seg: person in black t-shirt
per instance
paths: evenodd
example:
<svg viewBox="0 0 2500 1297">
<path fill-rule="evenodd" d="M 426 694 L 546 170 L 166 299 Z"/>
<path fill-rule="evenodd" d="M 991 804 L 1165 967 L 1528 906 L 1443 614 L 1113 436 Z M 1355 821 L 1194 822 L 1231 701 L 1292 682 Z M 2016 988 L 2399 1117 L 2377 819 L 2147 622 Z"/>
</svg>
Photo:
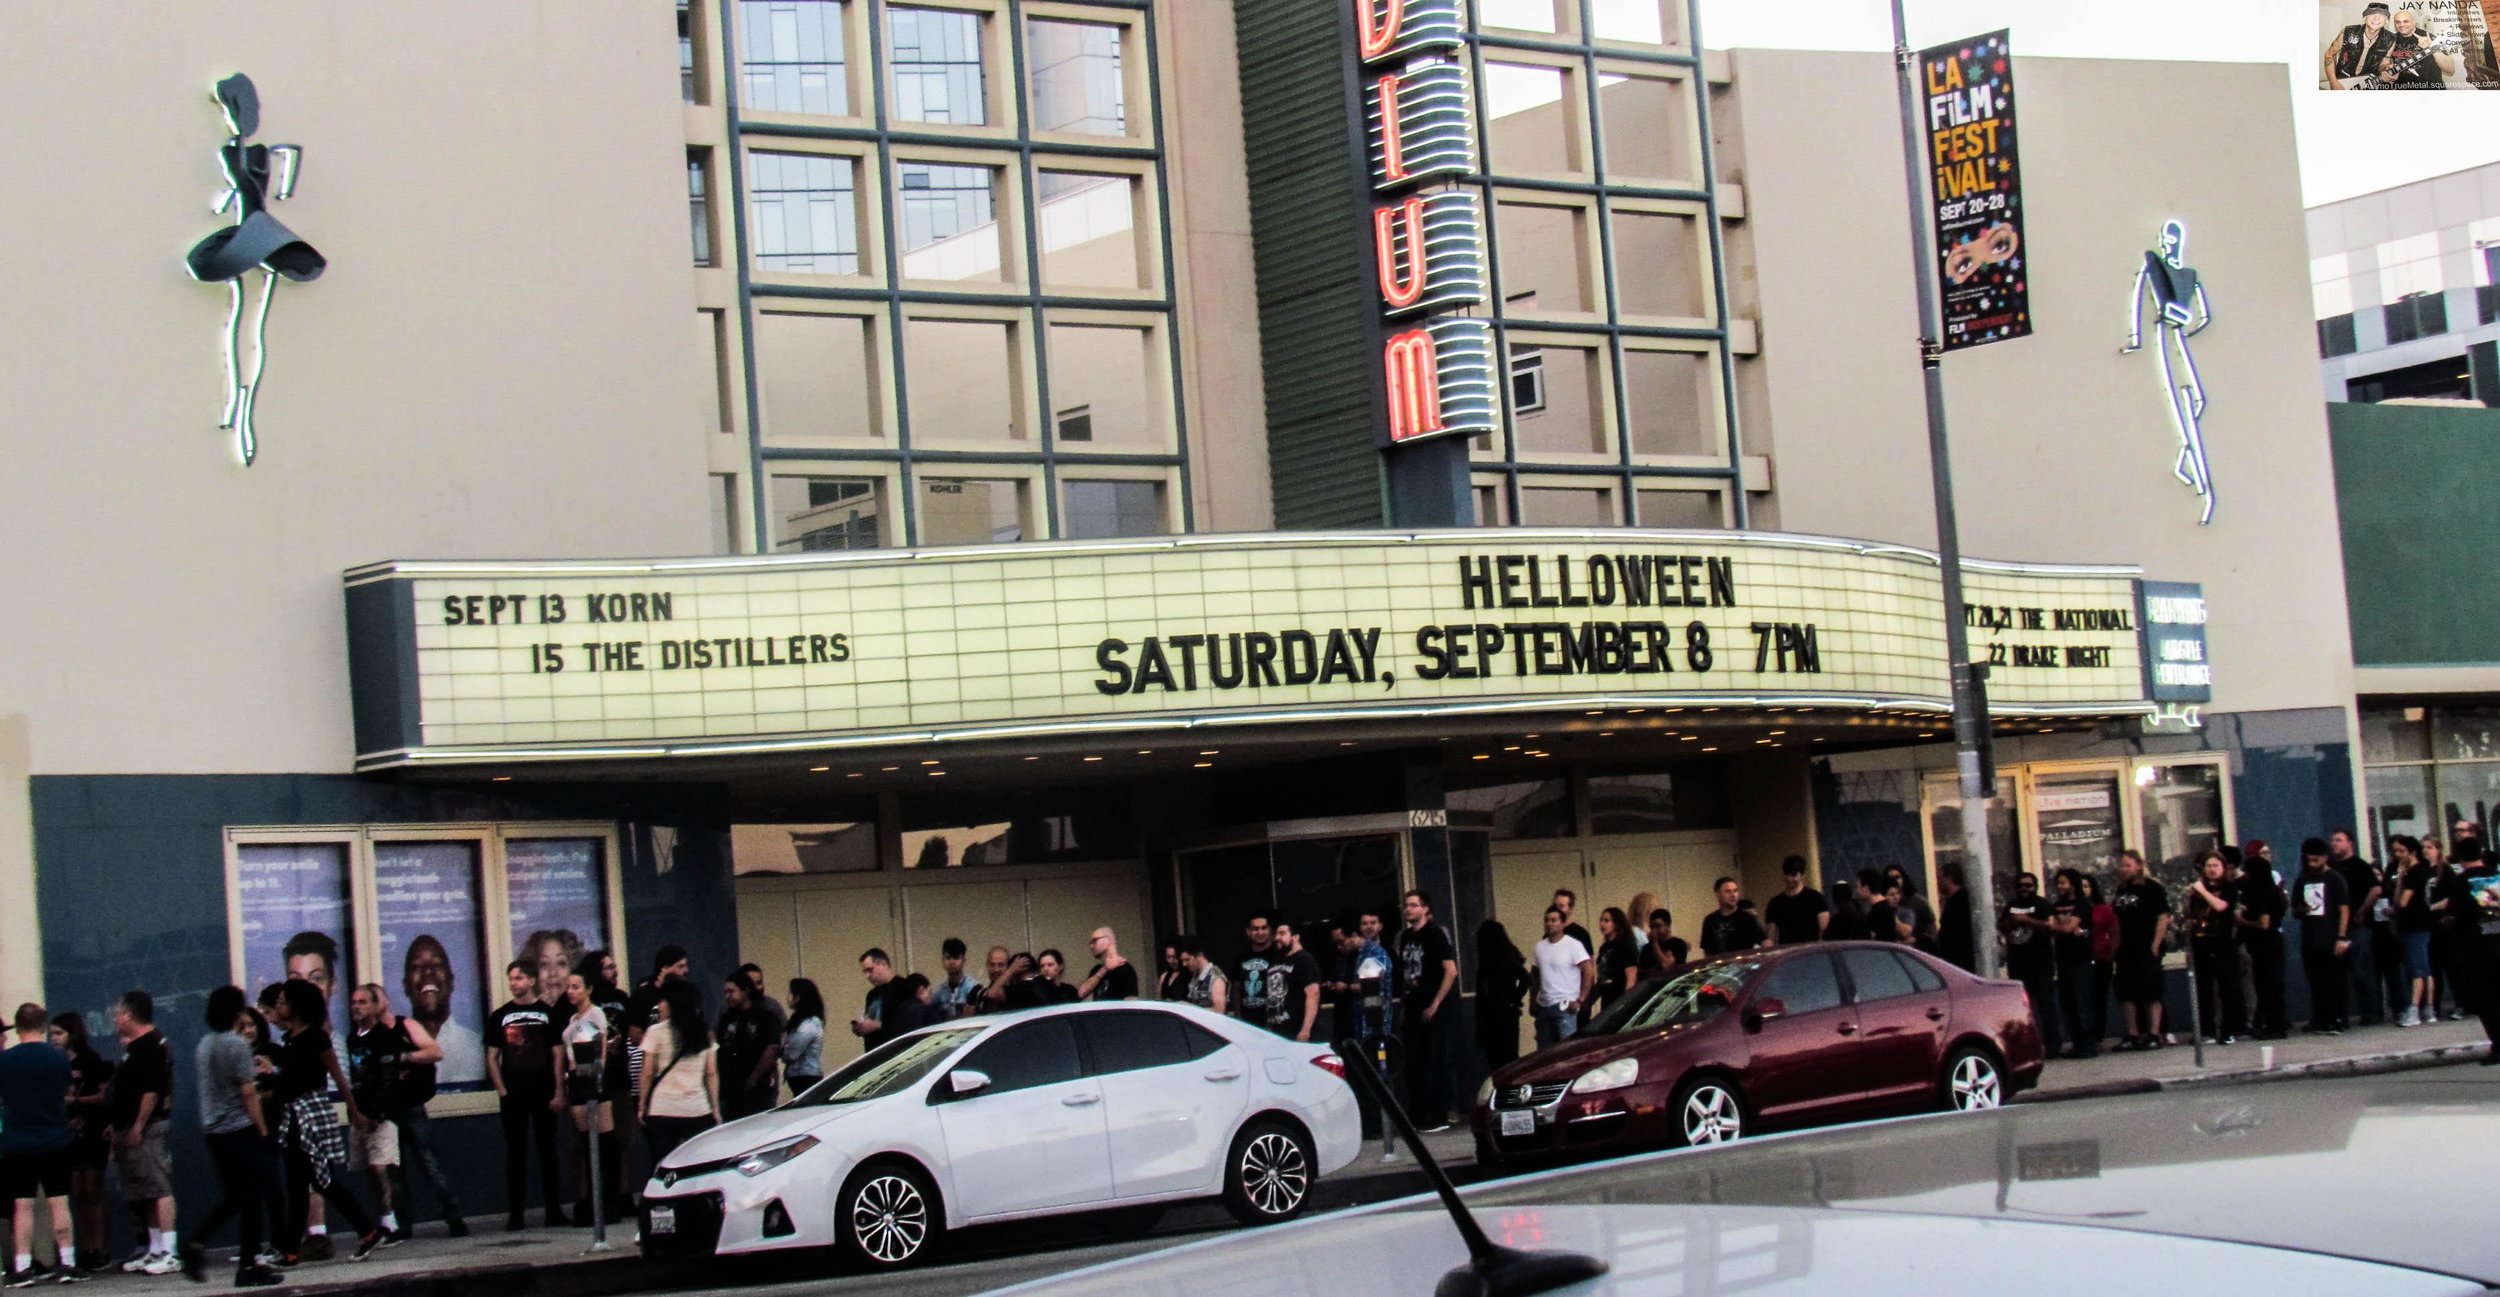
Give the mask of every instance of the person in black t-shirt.
<svg viewBox="0 0 2500 1297">
<path fill-rule="evenodd" d="M 1266 913 L 1253 913 L 1245 923 L 1246 949 L 1230 971 L 1234 1011 L 1247 1021 L 1264 1026 L 1268 1018 L 1269 973 L 1285 957 L 1274 947 L 1274 920 Z"/>
<path fill-rule="evenodd" d="M 1323 977 L 1317 961 L 1302 945 L 1294 925 L 1278 921 L 1272 927 L 1272 949 L 1277 956 L 1266 975 L 1266 1027 L 1275 1034 L 1298 1041 L 1311 1041 L 1318 1030 L 1319 993 Z"/>
<path fill-rule="evenodd" d="M 1141 992 L 1140 979 L 1135 967 L 1119 953 L 1114 930 L 1107 926 L 1093 930 L 1088 946 L 1098 962 L 1076 989 L 1079 1000 L 1113 1001 L 1139 999 Z"/>
<path fill-rule="evenodd" d="M 2377 1025 L 2385 1015 L 2386 1001 L 2378 964 L 2376 922 L 2380 902 L 2387 899 L 2383 876 L 2372 863 L 2356 854 L 2356 839 L 2351 829 L 2338 829 L 2328 836 L 2329 864 L 2344 880 L 2352 911 L 2346 928 L 2345 973 L 2348 983 L 2345 1017 L 2364 1026 Z"/>
<path fill-rule="evenodd" d="M 527 1149 L 534 1144 L 539 1162 L 545 1224 L 552 1228 L 567 1223 L 558 1198 L 556 1119 L 563 1103 L 556 1086 L 561 1030 L 553 1008 L 539 1000 L 536 962 L 516 959 L 507 966 L 507 983 L 513 998 L 490 1014 L 486 1026 L 488 1075 L 497 1093 L 505 1147 L 507 1230 L 523 1229 L 522 1204 L 527 1201 Z"/>
<path fill-rule="evenodd" d="M 2119 884 L 2110 901 L 2118 923 L 2115 984 L 2125 1036 L 2118 1048 L 2122 1050 L 2158 1049 L 2164 1045 L 2162 952 L 2166 945 L 2172 913 L 2166 890 L 2149 876 L 2143 855 L 2131 848 L 2121 851 L 2118 866 Z"/>
<path fill-rule="evenodd" d="M 2310 992 L 2312 1013 L 2306 1032 L 2337 1036 L 2345 1029 L 2349 984 L 2341 962 L 2350 949 L 2351 906 L 2349 889 L 2343 876 L 2330 866 L 2327 842 L 2313 837 L 2302 843 L 2303 868 L 2292 887 L 2291 912 L 2299 923 L 2301 956 Z"/>
<path fill-rule="evenodd" d="M 1976 945 L 1977 937 L 1965 875 L 1958 864 L 1947 864 L 1937 870 L 1937 879 L 1943 903 L 1937 915 L 1936 952 L 1948 962 L 1966 971 L 1977 971 Z"/>
<path fill-rule="evenodd" d="M 2196 979 L 2201 1035 L 2210 1043 L 2229 1045 L 2248 1029 L 2238 969 L 2236 929 L 2240 888 L 2230 880 L 2228 859 L 2219 851 L 2207 851 L 2197 858 L 2198 875 L 2186 891 L 2185 906 L 2190 927 L 2190 953 Z"/>
<path fill-rule="evenodd" d="M 2402 952 L 2401 966 L 2406 979 L 2407 1007 L 2399 1016 L 2399 1026 L 2425 1025 L 2436 1021 L 2436 1001 L 2432 959 L 2432 949 L 2435 920 L 2430 906 L 2436 879 L 2434 869 L 2423 860 L 2419 842 L 2401 835 L 2390 839 L 2391 854 L 2396 856 L 2396 901 L 2394 909 L 2394 929 Z"/>
<path fill-rule="evenodd" d="M 1750 913 L 1740 908 L 1741 887 L 1733 877 L 1721 877 L 1713 884 L 1719 907 L 1704 918 L 1701 928 L 1701 942 L 1705 955 L 1715 955 L 1752 950 L 1763 944 L 1766 934 L 1760 922 Z"/>
<path fill-rule="evenodd" d="M 2242 946 L 2248 955 L 2254 1001 L 2249 1025 L 2253 1037 L 2260 1040 L 2280 1039 L 2289 1033 L 2284 1001 L 2285 960 L 2282 931 L 2288 908 L 2288 898 L 2274 868 L 2270 847 L 2262 840 L 2250 840 L 2244 851 L 2237 879 L 2240 889 L 2240 910 L 2235 921 Z"/>
<path fill-rule="evenodd" d="M 1439 1036 L 1446 1003 L 1457 979 L 1456 948 L 1450 936 L 1433 919 L 1429 893 L 1410 889 L 1402 899 L 1403 925 L 1392 944 L 1391 955 L 1399 970 L 1399 1036 L 1405 1047 L 1405 1070 L 1409 1114 L 1421 1130 L 1430 1132 L 1449 1128 L 1451 1108 L 1446 1059 L 1442 1055 Z"/>
<path fill-rule="evenodd" d="M 1782 863 L 1783 891 L 1769 900 L 1762 913 L 1773 945 L 1786 946 L 1821 940 L 1833 919 L 1829 906 L 1820 891 L 1805 886 L 1806 862 L 1802 856 L 1790 855 Z"/>
<path fill-rule="evenodd" d="M 2090 1029 L 2096 1009 L 2089 1001 L 2095 985 L 2092 955 L 2091 906 L 2084 896 L 2082 875 L 2072 868 L 2061 868 L 2054 876 L 2054 895 L 2050 898 L 2051 950 L 2059 989 L 2055 1009 L 2071 1057 L 2085 1058 L 2097 1055 L 2099 1043 Z"/>
<path fill-rule="evenodd" d="M 2056 911 L 2050 900 L 2039 892 L 2037 875 L 2027 871 L 2017 875 L 2015 895 L 2005 906 L 1998 925 L 2005 943 L 2005 967 L 2008 975 L 2023 983 L 2048 1056 L 2060 1055 L 2065 1042 L 2062 1017 L 2056 995 L 2056 963 L 2052 949 Z"/>
<path fill-rule="evenodd" d="M 771 1017 L 752 998 L 744 978 L 734 975 L 723 981 L 724 1007 L 715 1029 L 718 1052 L 716 1063 L 720 1084 L 723 1120 L 731 1121 L 771 1110 L 777 1100 L 779 1087 L 777 1066 L 781 1038 Z M 899 1021 L 885 1024 L 880 1034 L 887 1040 L 911 1026 Z M 905 996 L 911 991 L 897 979 L 884 984 Z"/>
<path fill-rule="evenodd" d="M 1845 877 L 1830 882 L 1828 898 L 1829 920 L 1823 931 L 1822 939 L 1827 941 L 1864 940 L 1870 938 L 1865 909 L 1867 902 L 1856 879 Z"/>
<path fill-rule="evenodd" d="M 1865 940 L 1899 943 L 1902 939 L 1899 933 L 1895 907 L 1890 898 L 1894 888 L 1881 872 L 1870 868 L 1859 870 L 1857 885 L 1859 907 L 1865 929 Z"/>
<path fill-rule="evenodd" d="M 111 1153 L 107 1128 L 109 1097 L 108 1088 L 114 1067 L 93 1048 L 83 1017 L 70 1011 L 52 1014 L 46 1040 L 70 1056 L 72 1081 L 68 1102 L 72 1135 L 70 1195 L 79 1265 L 90 1270 L 104 1265 L 104 1213 L 105 1169 Z"/>
<path fill-rule="evenodd" d="M 1641 978 L 1675 973 L 1690 959 L 1690 948 L 1687 942 L 1672 934 L 1672 916 L 1669 910 L 1661 906 L 1650 910 L 1647 919 L 1649 942 L 1641 951 L 1639 964 Z"/>
</svg>

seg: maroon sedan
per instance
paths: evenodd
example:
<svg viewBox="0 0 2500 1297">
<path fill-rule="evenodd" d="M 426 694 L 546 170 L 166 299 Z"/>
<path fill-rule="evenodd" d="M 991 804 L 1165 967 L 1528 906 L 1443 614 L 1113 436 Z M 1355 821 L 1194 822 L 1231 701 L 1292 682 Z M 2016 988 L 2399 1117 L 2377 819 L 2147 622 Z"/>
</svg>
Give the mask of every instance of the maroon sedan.
<svg viewBox="0 0 2500 1297">
<path fill-rule="evenodd" d="M 1916 1111 L 1990 1109 L 2038 1081 L 2045 1052 L 2022 984 L 1982 979 L 1906 946 L 1841 941 L 1721 956 L 1641 984 L 1579 1036 L 1498 1069 L 1479 1093 L 1472 1116 L 1481 1163 L 1658 1146 L 1720 1143 L 1759 1131 Z"/>
</svg>

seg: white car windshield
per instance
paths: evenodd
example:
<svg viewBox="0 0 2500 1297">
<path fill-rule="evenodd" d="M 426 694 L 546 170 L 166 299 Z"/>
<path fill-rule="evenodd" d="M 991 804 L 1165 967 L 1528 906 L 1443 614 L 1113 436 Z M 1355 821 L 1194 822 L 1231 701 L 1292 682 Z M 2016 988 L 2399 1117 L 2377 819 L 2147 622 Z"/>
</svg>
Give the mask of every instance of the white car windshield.
<svg viewBox="0 0 2500 1297">
<path fill-rule="evenodd" d="M 794 1101 L 801 1105 L 855 1103 L 880 1098 L 906 1089 L 939 1066 L 984 1029 L 976 1025 L 912 1035 L 892 1041 L 842 1067 Z"/>
</svg>

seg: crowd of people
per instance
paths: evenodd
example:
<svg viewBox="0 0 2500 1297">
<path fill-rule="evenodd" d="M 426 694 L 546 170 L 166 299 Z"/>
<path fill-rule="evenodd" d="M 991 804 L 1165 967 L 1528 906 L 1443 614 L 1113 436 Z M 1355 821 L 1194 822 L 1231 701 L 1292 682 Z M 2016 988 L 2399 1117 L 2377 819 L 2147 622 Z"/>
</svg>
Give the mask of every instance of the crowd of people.
<svg viewBox="0 0 2500 1297">
<path fill-rule="evenodd" d="M 272 1286 L 289 1267 L 334 1256 L 331 1217 L 345 1226 L 352 1260 L 408 1238 L 420 1186 L 454 1238 L 469 1233 L 428 1116 L 444 1044 L 375 983 L 350 989 L 345 1042 L 333 1040 L 326 978 L 295 975 L 250 997 L 232 985 L 211 992 L 190 1075 L 220 1200 L 178 1237 L 168 1139 L 178 1068 L 147 991 L 126 992 L 110 1010 L 121 1057 L 108 1064 L 79 1014 L 19 1005 L 0 1065 L 0 1194 L 9 1200 L 7 1285 L 78 1281 L 103 1269 L 108 1166 L 140 1238 L 122 1271 L 204 1278 L 203 1239 L 238 1226 L 237 1286 Z M 2350 830 L 2306 841 L 2288 879 L 2265 841 L 2204 852 L 2176 900 L 2132 849 L 2117 855 L 2113 883 L 2071 868 L 2018 875 L 1993 924 L 2008 975 L 2024 982 L 2051 1054 L 2090 1057 L 2110 1035 L 2113 1001 L 2120 1051 L 2165 1046 L 2163 954 L 2182 936 L 2195 979 L 2201 1029 L 2214 1044 L 2285 1036 L 2287 948 L 2297 953 L 2311 1009 L 2304 1031 L 2328 1035 L 2387 1021 L 2400 1028 L 2472 1015 L 2500 1034 L 2500 885 L 2475 826 L 2460 820 L 2450 842 L 2394 835 L 2385 866 L 2359 858 Z M 814 980 L 789 979 L 779 1000 L 755 963 L 726 974 L 711 1017 L 682 947 L 664 946 L 630 989 L 608 951 L 588 950 L 557 980 L 533 957 L 507 966 L 508 999 L 489 1016 L 483 1052 L 503 1131 L 506 1228 L 523 1229 L 533 1162 L 546 1227 L 625 1217 L 633 1176 L 712 1125 L 763 1111 L 822 1082 L 831 1012 Z M 1402 1079 L 1408 1109 L 1427 1131 L 1452 1125 L 1454 1066 L 1444 1047 L 1459 977 L 1458 948 L 1423 890 L 1405 892 L 1394 916 L 1366 908 L 1305 926 L 1266 912 L 1247 918 L 1238 955 L 1220 958 L 1195 934 L 1166 942 L 1150 986 L 1106 926 L 1090 934 L 1090 970 L 1073 981 L 1063 952 L 990 948 L 977 974 L 959 937 L 942 942 L 940 974 L 903 973 L 880 947 L 861 952 L 861 1008 L 843 1025 L 865 1051 L 935 1022 L 1081 1001 L 1161 998 L 1232 1015 L 1297 1041 L 1353 1040 Z M 1669 976 L 1696 958 L 1831 939 L 1898 941 L 1970 969 L 1980 931 L 1958 868 L 1943 867 L 1932 903 L 1900 868 L 1862 871 L 1826 896 L 1792 855 L 1779 892 L 1757 907 L 1734 877 L 1718 879 L 1694 949 L 1652 893 L 1599 909 L 1592 935 L 1572 890 L 1557 890 L 1526 953 L 1495 919 L 1477 927 L 1472 968 L 1474 1037 L 1489 1069 L 1516 1058 L 1523 1014 L 1540 1048 L 1572 1036 L 1646 978 Z M 59 1252 L 48 1263 L 32 1253 L 39 1200 Z"/>
</svg>

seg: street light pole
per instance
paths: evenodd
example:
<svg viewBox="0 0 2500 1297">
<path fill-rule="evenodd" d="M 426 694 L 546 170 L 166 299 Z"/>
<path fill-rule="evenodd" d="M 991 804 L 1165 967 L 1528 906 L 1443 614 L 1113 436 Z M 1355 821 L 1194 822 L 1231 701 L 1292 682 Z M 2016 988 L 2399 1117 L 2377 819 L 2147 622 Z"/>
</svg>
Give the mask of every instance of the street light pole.
<svg viewBox="0 0 2500 1297">
<path fill-rule="evenodd" d="M 1915 52 L 1908 45 L 1903 0 L 1890 0 L 1898 86 L 1928 432 L 1961 799 L 1960 820 L 1965 881 L 1971 897 L 1972 945 L 1979 975 L 1996 978 L 2002 971 L 1994 933 L 1996 902 L 1986 805 L 1993 792 L 1988 750 L 1990 730 L 1980 690 L 1986 667 L 1971 664 L 1941 369 L 1943 350 L 1938 327 L 1936 268 L 1927 245 L 1930 214 L 1923 177 L 1927 169 L 1915 84 Z"/>
</svg>

